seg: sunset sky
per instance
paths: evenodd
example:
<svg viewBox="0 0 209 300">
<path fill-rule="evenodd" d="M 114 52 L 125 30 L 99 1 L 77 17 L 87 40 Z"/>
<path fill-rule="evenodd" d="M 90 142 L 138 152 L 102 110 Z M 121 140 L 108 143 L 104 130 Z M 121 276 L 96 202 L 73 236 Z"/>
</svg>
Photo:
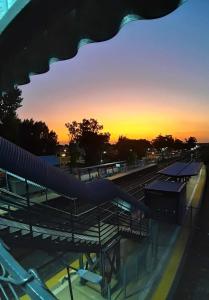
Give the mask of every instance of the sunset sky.
<svg viewBox="0 0 209 300">
<path fill-rule="evenodd" d="M 70 60 L 53 64 L 50 71 L 44 75 L 33 76 L 30 84 L 22 87 L 24 100 L 23 106 L 19 111 L 20 118 L 31 118 L 45 121 L 50 129 L 55 130 L 59 137 L 59 141 L 63 143 L 68 141 L 67 129 L 64 124 L 75 120 L 79 121 L 83 118 L 96 118 L 104 127 L 104 131 L 111 132 L 111 141 L 115 142 L 120 134 L 132 138 L 146 138 L 151 139 L 159 134 L 169 134 L 182 139 L 191 135 L 197 137 L 199 141 L 209 141 L 209 0 L 189 0 L 172 14 L 160 19 L 148 21 L 136 21 L 124 26 L 118 35 L 111 40 L 105 42 L 90 44 L 80 48 L 78 55 Z"/>
</svg>

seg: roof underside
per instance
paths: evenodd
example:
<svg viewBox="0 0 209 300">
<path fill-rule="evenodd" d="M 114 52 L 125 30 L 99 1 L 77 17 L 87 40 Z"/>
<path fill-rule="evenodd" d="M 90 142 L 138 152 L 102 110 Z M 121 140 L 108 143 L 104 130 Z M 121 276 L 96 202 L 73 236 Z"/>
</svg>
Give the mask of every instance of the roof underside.
<svg viewBox="0 0 209 300">
<path fill-rule="evenodd" d="M 58 1 L 52 0 L 20 0 L 16 3 L 23 3 L 21 10 L 21 6 L 15 15 L 15 3 L 13 6 L 13 14 L 8 12 L 2 19 L 0 31 L 0 91 L 8 90 L 16 84 L 20 85 L 30 82 L 30 76 L 34 74 L 40 74 L 48 71 L 51 62 L 68 59 L 74 57 L 77 53 L 79 47 L 87 43 L 104 41 L 113 37 L 120 29 L 125 24 L 131 21 L 139 19 L 152 19 L 162 17 L 174 11 L 182 2 L 182 0 L 86 0 L 79 1 L 75 0 L 62 0 Z"/>
<path fill-rule="evenodd" d="M 188 177 L 198 175 L 202 166 L 202 163 L 195 162 L 185 163 L 181 162 L 177 162 L 159 171 L 158 173 L 169 176 L 174 177 Z"/>
</svg>

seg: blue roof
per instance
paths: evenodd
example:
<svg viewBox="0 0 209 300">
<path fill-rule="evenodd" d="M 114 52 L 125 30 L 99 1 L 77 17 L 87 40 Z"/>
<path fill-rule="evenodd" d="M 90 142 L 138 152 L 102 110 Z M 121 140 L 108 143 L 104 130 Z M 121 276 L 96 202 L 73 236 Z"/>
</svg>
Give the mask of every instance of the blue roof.
<svg viewBox="0 0 209 300">
<path fill-rule="evenodd" d="M 178 177 L 185 177 L 198 175 L 199 172 L 202 166 L 202 163 L 196 162 L 182 163 L 184 162 L 177 162 L 159 171 L 158 173 L 169 176 Z"/>
<path fill-rule="evenodd" d="M 75 178 L 74 176 L 67 174 L 57 167 L 51 166 L 45 161 L 10 142 L 0 137 L 0 168 L 45 187 L 46 187 L 62 195 L 70 197 L 74 197 L 82 201 L 91 202 L 103 203 L 107 201 L 112 201 L 116 198 L 119 198 L 128 202 L 142 210 L 146 210 L 146 207 L 137 201 L 137 199 L 121 189 L 111 181 L 102 179 L 87 184 Z"/>
<path fill-rule="evenodd" d="M 57 156 L 53 155 L 50 155 L 46 156 L 38 156 L 49 164 L 53 166 L 58 166 L 60 164 L 59 159 Z"/>
<path fill-rule="evenodd" d="M 182 191 L 182 190 L 186 184 L 185 183 L 177 182 L 168 181 L 156 180 L 145 186 L 145 190 L 159 191 L 172 192 L 178 193 Z"/>
</svg>

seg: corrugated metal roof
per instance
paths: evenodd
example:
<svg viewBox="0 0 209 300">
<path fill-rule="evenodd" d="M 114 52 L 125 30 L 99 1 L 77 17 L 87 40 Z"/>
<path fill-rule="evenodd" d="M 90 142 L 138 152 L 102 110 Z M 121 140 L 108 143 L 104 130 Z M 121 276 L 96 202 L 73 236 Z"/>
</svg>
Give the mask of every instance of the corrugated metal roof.
<svg viewBox="0 0 209 300">
<path fill-rule="evenodd" d="M 137 202 L 137 200 L 110 181 L 105 179 L 98 180 L 94 182 L 88 183 L 82 182 L 71 175 L 64 172 L 59 168 L 51 166 L 45 161 L 12 143 L 0 137 L 0 168 L 40 185 L 48 188 L 62 195 L 77 198 L 82 201 L 89 202 L 101 203 L 114 200 L 115 198 L 119 198 L 130 203 L 136 207 L 146 210 L 144 206 Z"/>
<path fill-rule="evenodd" d="M 202 163 L 196 162 L 185 163 L 181 162 L 177 162 L 159 171 L 158 173 L 169 176 L 178 177 L 186 177 L 198 175 L 199 172 L 202 166 Z"/>
<path fill-rule="evenodd" d="M 184 183 L 178 182 L 164 181 L 156 180 L 145 186 L 145 190 L 159 191 L 172 192 L 178 193 L 182 191 L 182 190 L 186 184 Z"/>
</svg>

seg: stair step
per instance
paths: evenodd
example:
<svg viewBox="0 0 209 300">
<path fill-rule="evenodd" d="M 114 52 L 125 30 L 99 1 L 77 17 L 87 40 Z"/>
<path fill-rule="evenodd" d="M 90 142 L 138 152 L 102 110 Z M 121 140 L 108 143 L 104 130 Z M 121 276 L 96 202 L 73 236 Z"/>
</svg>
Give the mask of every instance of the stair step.
<svg viewBox="0 0 209 300">
<path fill-rule="evenodd" d="M 21 229 L 20 228 L 10 227 L 9 230 L 10 233 L 14 233 L 21 232 Z"/>
<path fill-rule="evenodd" d="M 43 240 L 49 239 L 51 236 L 48 234 L 43 234 L 42 237 Z"/>
<path fill-rule="evenodd" d="M 67 239 L 67 237 L 60 237 L 60 241 L 66 241 Z"/>
<path fill-rule="evenodd" d="M 0 225 L 0 231 L 3 230 L 8 229 L 8 226 L 4 225 Z"/>
<path fill-rule="evenodd" d="M 21 230 L 21 235 L 24 236 L 28 235 L 30 232 L 29 230 Z"/>
<path fill-rule="evenodd" d="M 5 225 L 0 225 L 0 235 L 5 234 L 9 232 L 9 227 Z"/>
<path fill-rule="evenodd" d="M 34 238 L 41 237 L 42 235 L 43 234 L 38 232 L 34 232 L 32 233 Z"/>
<path fill-rule="evenodd" d="M 60 238 L 58 237 L 60 236 L 51 236 L 51 240 L 54 241 Z"/>
</svg>

